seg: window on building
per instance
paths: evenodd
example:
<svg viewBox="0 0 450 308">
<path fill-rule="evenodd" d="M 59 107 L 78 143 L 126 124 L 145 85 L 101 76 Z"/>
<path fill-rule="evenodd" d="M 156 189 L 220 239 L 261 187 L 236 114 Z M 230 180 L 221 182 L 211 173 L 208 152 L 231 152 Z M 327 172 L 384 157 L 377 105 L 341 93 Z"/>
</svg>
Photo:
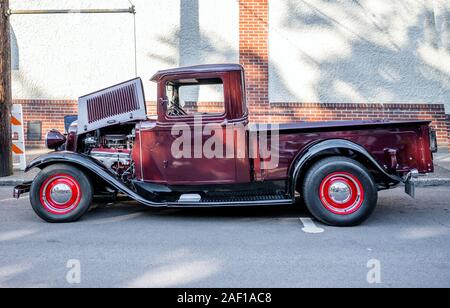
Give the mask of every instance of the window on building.
<svg viewBox="0 0 450 308">
<path fill-rule="evenodd" d="M 40 121 L 29 121 L 27 124 L 27 140 L 32 141 L 40 141 L 42 138 L 42 122 Z"/>
</svg>

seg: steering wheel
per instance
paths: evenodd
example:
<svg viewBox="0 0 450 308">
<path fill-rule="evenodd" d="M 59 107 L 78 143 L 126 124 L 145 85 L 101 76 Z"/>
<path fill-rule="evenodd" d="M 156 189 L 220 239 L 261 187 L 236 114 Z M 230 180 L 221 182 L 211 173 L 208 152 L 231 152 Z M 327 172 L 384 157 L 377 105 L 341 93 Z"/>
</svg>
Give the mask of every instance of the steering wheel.
<svg viewBox="0 0 450 308">
<path fill-rule="evenodd" d="M 177 104 L 172 104 L 169 108 L 168 113 L 169 115 L 174 116 L 180 116 L 187 115 L 187 113 Z"/>
</svg>

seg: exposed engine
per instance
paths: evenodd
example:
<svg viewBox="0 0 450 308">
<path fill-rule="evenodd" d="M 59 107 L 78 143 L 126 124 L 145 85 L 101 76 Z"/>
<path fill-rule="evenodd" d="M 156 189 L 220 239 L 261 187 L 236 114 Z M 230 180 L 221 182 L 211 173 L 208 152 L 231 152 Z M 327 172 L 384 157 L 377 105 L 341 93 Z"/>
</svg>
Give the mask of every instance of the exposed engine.
<svg viewBox="0 0 450 308">
<path fill-rule="evenodd" d="M 98 129 L 94 134 L 87 134 L 84 140 L 84 152 L 90 156 L 98 160 L 117 176 L 125 182 L 129 182 L 134 174 L 134 164 L 131 158 L 131 153 L 135 137 L 135 130 L 133 129 L 130 134 L 106 134 L 102 135 Z"/>
</svg>

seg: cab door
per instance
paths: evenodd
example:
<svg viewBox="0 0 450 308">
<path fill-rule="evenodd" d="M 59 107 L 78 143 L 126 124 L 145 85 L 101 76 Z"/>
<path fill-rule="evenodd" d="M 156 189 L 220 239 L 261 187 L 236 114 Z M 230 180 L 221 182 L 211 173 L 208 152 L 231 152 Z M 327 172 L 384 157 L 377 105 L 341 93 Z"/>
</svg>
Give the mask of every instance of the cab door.
<svg viewBox="0 0 450 308">
<path fill-rule="evenodd" d="M 159 154 L 162 173 L 168 185 L 193 185 L 234 183 L 236 179 L 236 152 L 234 140 L 227 140 L 229 97 L 228 75 L 223 73 L 214 75 L 172 76 L 162 81 L 159 88 L 161 94 L 157 138 L 160 142 Z"/>
</svg>

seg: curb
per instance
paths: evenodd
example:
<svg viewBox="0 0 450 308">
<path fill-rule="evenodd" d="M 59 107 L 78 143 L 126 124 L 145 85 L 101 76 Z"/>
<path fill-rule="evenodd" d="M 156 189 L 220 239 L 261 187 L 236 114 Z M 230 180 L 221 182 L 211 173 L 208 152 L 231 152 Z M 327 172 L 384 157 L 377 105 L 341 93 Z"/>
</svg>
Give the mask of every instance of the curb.
<svg viewBox="0 0 450 308">
<path fill-rule="evenodd" d="M 14 186 L 19 185 L 29 180 L 17 179 L 0 179 L 0 187 L 3 186 Z"/>
<path fill-rule="evenodd" d="M 431 187 L 446 186 L 450 186 L 450 178 L 423 178 L 425 179 L 420 179 L 415 181 L 417 187 Z"/>
</svg>

